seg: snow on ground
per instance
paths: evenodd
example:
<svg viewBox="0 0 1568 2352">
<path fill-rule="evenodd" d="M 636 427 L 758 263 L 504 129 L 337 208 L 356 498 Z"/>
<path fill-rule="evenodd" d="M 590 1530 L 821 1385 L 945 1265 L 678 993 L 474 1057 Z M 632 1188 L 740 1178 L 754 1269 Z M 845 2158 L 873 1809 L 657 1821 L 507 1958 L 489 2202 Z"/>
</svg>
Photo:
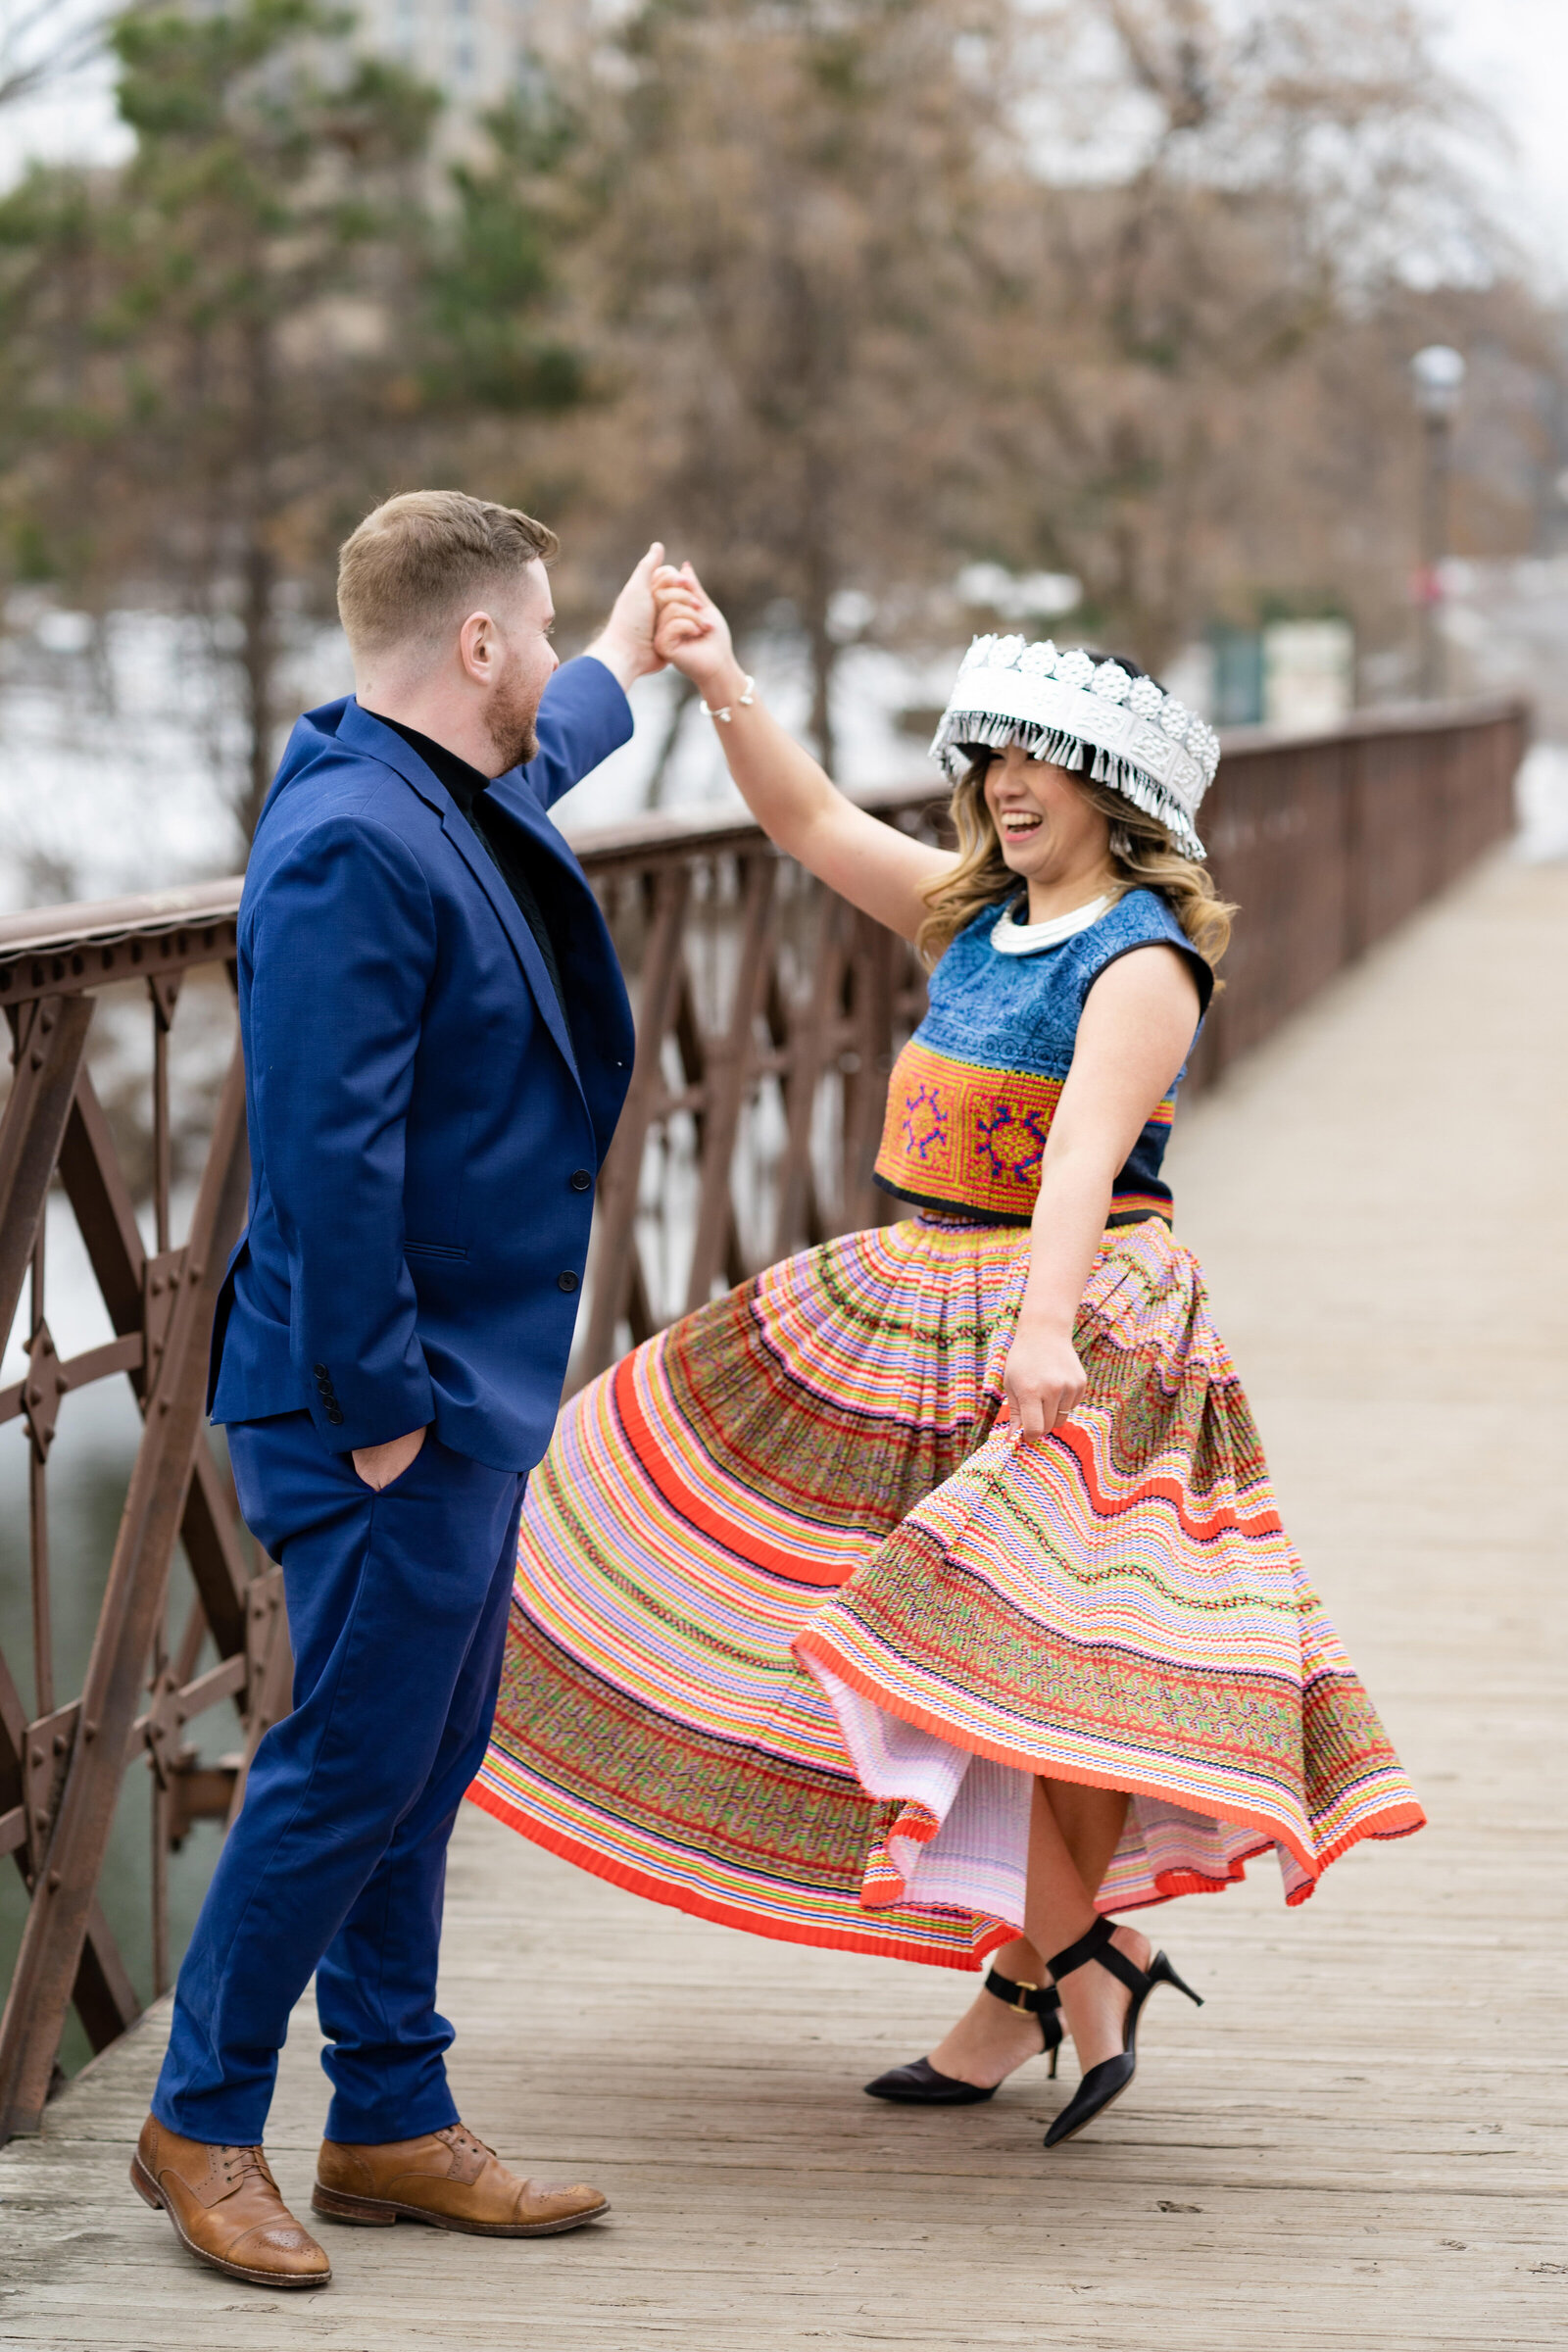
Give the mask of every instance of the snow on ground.
<svg viewBox="0 0 1568 2352">
<path fill-rule="evenodd" d="M 42 603 L 16 611 L 0 646 L 0 907 L 10 910 L 75 898 L 108 897 L 232 871 L 238 861 L 238 839 L 220 778 L 233 773 L 240 742 L 232 702 L 198 624 L 136 612 L 114 614 L 101 624 Z"/>
<path fill-rule="evenodd" d="M 1516 847 L 1518 855 L 1530 863 L 1568 858 L 1568 745 L 1542 742 L 1532 748 L 1521 768 L 1517 786 L 1520 831 Z"/>
</svg>

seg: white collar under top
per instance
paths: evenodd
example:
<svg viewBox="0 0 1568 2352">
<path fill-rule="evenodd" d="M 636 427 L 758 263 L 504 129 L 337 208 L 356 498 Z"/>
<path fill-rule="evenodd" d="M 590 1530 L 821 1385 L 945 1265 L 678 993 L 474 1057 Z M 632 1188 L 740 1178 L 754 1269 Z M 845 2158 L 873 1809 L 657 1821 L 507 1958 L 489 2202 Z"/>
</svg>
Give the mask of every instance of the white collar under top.
<svg viewBox="0 0 1568 2352">
<path fill-rule="evenodd" d="M 1013 901 L 1004 906 L 991 932 L 991 945 L 1001 953 L 1023 956 L 1053 948 L 1091 926 L 1106 909 L 1110 902 L 1107 895 L 1102 895 L 1091 902 L 1060 915 L 1036 924 L 1023 924 L 1016 919 L 1014 908 L 1027 902 Z"/>
</svg>

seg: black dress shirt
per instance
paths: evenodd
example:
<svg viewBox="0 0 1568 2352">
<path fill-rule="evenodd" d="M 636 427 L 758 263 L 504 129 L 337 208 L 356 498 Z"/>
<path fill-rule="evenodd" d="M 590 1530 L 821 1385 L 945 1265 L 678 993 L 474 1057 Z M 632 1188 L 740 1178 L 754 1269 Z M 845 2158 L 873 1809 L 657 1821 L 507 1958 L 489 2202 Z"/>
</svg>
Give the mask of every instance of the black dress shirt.
<svg viewBox="0 0 1568 2352">
<path fill-rule="evenodd" d="M 442 745 L 403 723 L 378 712 L 372 714 L 394 729 L 419 756 L 455 801 L 507 884 L 539 949 L 569 1032 L 570 1010 L 563 985 L 557 945 L 544 910 L 544 901 L 549 896 L 546 876 L 537 876 L 545 886 L 543 894 L 535 886 L 535 857 L 532 844 L 498 805 L 486 797 L 492 780 Z"/>
</svg>

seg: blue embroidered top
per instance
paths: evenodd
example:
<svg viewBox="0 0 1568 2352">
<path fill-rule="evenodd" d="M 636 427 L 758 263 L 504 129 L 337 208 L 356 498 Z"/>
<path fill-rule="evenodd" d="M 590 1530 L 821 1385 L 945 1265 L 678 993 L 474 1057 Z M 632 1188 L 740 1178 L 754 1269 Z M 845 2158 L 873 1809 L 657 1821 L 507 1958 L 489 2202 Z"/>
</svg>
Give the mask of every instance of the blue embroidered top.
<svg viewBox="0 0 1568 2352">
<path fill-rule="evenodd" d="M 928 1011 L 895 1065 L 874 1180 L 883 1188 L 924 1205 L 966 1210 L 996 1222 L 1027 1224 L 1032 1214 L 1050 1124 L 1072 1059 L 1082 1009 L 1095 979 L 1121 956 L 1146 945 L 1168 944 L 1186 956 L 1198 983 L 1201 1016 L 1212 994 L 1213 976 L 1158 892 L 1142 887 L 1127 893 L 1092 924 L 1054 947 L 1004 955 L 991 943 L 1000 908 L 987 906 L 955 938 L 931 974 Z M 1159 1175 L 1181 1075 L 1152 1113 L 1112 1188 L 1111 1224 L 1172 1214 L 1170 1190 Z"/>
</svg>

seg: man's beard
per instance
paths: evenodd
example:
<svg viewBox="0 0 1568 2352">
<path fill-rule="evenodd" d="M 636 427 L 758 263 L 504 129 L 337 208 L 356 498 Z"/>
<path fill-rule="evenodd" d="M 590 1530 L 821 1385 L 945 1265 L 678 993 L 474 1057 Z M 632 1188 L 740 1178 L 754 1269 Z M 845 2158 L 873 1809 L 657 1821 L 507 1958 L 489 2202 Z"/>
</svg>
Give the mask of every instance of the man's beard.
<svg viewBox="0 0 1568 2352">
<path fill-rule="evenodd" d="M 499 682 L 484 717 L 499 763 L 495 773 L 501 774 L 532 760 L 539 749 L 535 725 L 540 698 L 509 676 Z"/>
</svg>

